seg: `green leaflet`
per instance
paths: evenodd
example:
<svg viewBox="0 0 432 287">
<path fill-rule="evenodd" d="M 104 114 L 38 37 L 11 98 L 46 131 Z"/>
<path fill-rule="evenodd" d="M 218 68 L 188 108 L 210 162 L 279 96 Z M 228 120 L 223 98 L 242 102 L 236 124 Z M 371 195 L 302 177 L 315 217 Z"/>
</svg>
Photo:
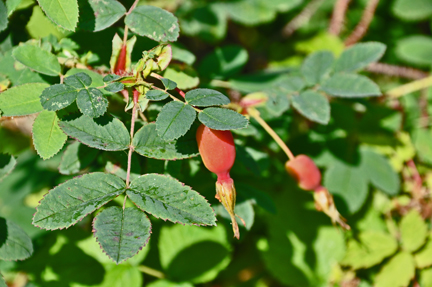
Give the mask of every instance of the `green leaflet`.
<svg viewBox="0 0 432 287">
<path fill-rule="evenodd" d="M 136 7 L 125 19 L 125 22 L 131 30 L 140 35 L 148 37 L 156 41 L 161 42 L 172 41 L 170 42 L 176 41 L 179 35 L 179 27 L 177 18 L 169 12 L 157 7 L 146 5 Z"/>
<path fill-rule="evenodd" d="M 4 177 L 5 177 L 15 168 L 16 164 L 16 160 L 13 156 L 5 154 L 0 154 L 0 183 Z"/>
<path fill-rule="evenodd" d="M 75 88 L 67 85 L 61 84 L 55 84 L 45 89 L 40 96 L 40 101 L 43 108 L 49 111 L 56 111 L 64 108 L 68 106 L 74 102 L 77 98 L 78 92 Z"/>
<path fill-rule="evenodd" d="M 232 110 L 227 109 L 223 108 L 215 108 L 211 107 L 203 110 L 199 113 L 198 118 L 200 122 L 212 129 L 219 130 L 226 130 L 239 129 L 247 127 L 248 123 L 249 123 L 247 119 L 242 115 Z"/>
<path fill-rule="evenodd" d="M 195 89 L 190 91 L 189 91 L 185 94 L 185 98 L 188 103 L 189 104 L 195 106 L 201 107 L 214 106 L 226 105 L 230 103 L 230 99 L 218 91 L 210 89 Z"/>
<path fill-rule="evenodd" d="M 108 101 L 101 91 L 95 88 L 89 88 L 87 89 L 83 89 L 78 93 L 77 98 L 77 103 L 78 107 L 83 114 L 93 118 L 101 117 L 106 112 L 108 105 Z"/>
<path fill-rule="evenodd" d="M 84 4 L 80 3 L 80 12 L 79 27 L 88 30 L 95 31 L 100 31 L 105 29 L 109 27 L 118 21 L 126 12 L 125 7 L 119 2 L 115 0 L 107 0 L 103 1 L 91 0 Z"/>
<path fill-rule="evenodd" d="M 298 95 L 292 95 L 291 100 L 292 106 L 301 114 L 307 118 L 313 121 L 317 122 L 321 124 L 328 124 L 330 117 L 330 105 L 327 98 L 323 95 L 319 93 L 312 90 L 308 90 L 303 92 Z"/>
<path fill-rule="evenodd" d="M 130 207 L 123 210 L 121 207 L 113 206 L 104 210 L 97 215 L 93 223 L 94 234 L 103 249 L 112 260 L 118 264 L 138 253 L 146 244 L 150 238 L 151 230 L 151 225 L 150 221 L 144 213 L 135 207 Z"/>
<path fill-rule="evenodd" d="M 374 287 L 386 287 L 403 286 L 407 286 L 415 274 L 415 269 L 414 260 L 411 254 L 406 252 L 400 252 L 392 258 L 384 265 L 380 271 L 376 276 L 374 282 Z"/>
<path fill-rule="evenodd" d="M 2 2 L 0 2 L 0 31 L 2 31 L 6 29 L 8 25 L 8 10 L 6 8 L 5 4 Z"/>
<path fill-rule="evenodd" d="M 40 203 L 33 218 L 33 225 L 49 230 L 63 228 L 67 228 L 78 221 L 82 219 L 88 214 L 94 211 L 124 192 L 125 188 L 125 182 L 118 177 L 113 175 L 97 172 L 84 175 L 70 180 L 56 187 L 49 192 Z"/>
<path fill-rule="evenodd" d="M 78 4 L 76 0 L 38 0 L 39 4 L 48 17 L 55 23 L 65 29 L 71 31 L 75 31 L 76 26 L 78 22 Z"/>
<path fill-rule="evenodd" d="M 356 97 L 361 97 L 380 96 L 381 94 L 380 90 L 377 84 L 376 84 L 368 78 L 364 76 L 355 74 L 345 74 L 339 73 L 334 75 L 328 79 L 322 84 L 321 89 L 330 95 L 334 96 L 351 98 Z"/>
<path fill-rule="evenodd" d="M 83 115 L 79 117 L 71 117 L 63 119 L 60 121 L 59 125 L 66 134 L 91 147 L 103 150 L 108 150 L 112 151 L 119 150 L 123 150 L 128 148 L 130 143 L 130 136 L 128 131 L 124 124 L 119 119 L 107 116 L 101 117 L 97 119 L 93 119 L 87 116 Z"/>
<path fill-rule="evenodd" d="M 431 58 L 432 54 L 431 50 L 432 48 L 432 38 L 428 36 L 422 35 L 413 35 L 398 40 L 396 46 L 396 55 L 402 60 L 406 62 L 411 64 L 420 65 L 426 67 L 430 66 L 432 62 Z"/>
<path fill-rule="evenodd" d="M 167 141 L 171 141 L 180 137 L 184 135 L 190 128 L 196 117 L 196 113 L 194 109 L 190 106 L 181 102 L 176 101 L 172 101 L 165 105 L 160 112 L 156 120 L 156 129 L 158 134 L 163 140 Z"/>
<path fill-rule="evenodd" d="M 142 210 L 164 220 L 169 220 L 175 223 L 179 223 L 193 225 L 215 225 L 216 218 L 212 209 L 207 201 L 198 193 L 175 179 L 171 177 L 157 174 L 146 174 L 132 181 L 130 188 L 126 191 L 129 198 Z"/>
<path fill-rule="evenodd" d="M 42 111 L 37 117 L 34 122 L 32 130 L 33 141 L 35 148 L 37 152 L 43 159 L 47 159 L 53 156 L 58 153 L 65 143 L 67 139 L 67 135 L 62 131 L 58 125 L 59 120 L 56 113 L 51 111 Z"/>
<path fill-rule="evenodd" d="M 59 76 L 61 70 L 60 65 L 58 61 L 56 56 L 40 47 L 32 45 L 24 44 L 19 46 L 14 49 L 12 54 L 15 59 L 16 60 L 31 69 L 37 72 L 51 76 Z"/>
<path fill-rule="evenodd" d="M 403 249 L 409 252 L 413 252 L 419 249 L 425 242 L 427 235 L 428 227 L 419 213 L 419 212 L 414 209 L 405 215 L 402 219 L 400 223 L 400 235 Z"/>
<path fill-rule="evenodd" d="M 162 139 L 156 132 L 156 124 L 151 123 L 138 130 L 135 135 L 132 143 L 136 152 L 144 156 L 158 159 L 171 160 L 181 159 L 193 157 L 199 154 L 195 136 L 195 133 L 190 132 L 176 140 L 167 142 Z"/>
<path fill-rule="evenodd" d="M 169 97 L 169 94 L 163 91 L 159 90 L 148 90 L 145 95 L 147 99 L 155 101 L 160 101 L 165 99 Z"/>
<path fill-rule="evenodd" d="M 343 52 L 339 58 L 335 63 L 333 68 L 335 72 L 353 72 L 358 71 L 362 69 L 371 63 L 379 60 L 383 55 L 387 47 L 383 44 L 378 42 L 367 42 L 365 43 L 361 43 L 354 45 L 343 51 Z"/>
<path fill-rule="evenodd" d="M 177 282 L 184 282 L 201 283 L 213 280 L 219 273 L 227 267 L 231 260 L 230 256 L 231 248 L 225 228 L 219 223 L 217 227 L 205 228 L 194 226 L 189 226 L 173 225 L 175 226 L 164 225 L 161 230 L 158 244 L 161 266 L 170 279 Z M 187 254 L 187 256 L 182 255 Z"/>
<path fill-rule="evenodd" d="M 33 247 L 31 239 L 19 226 L 10 220 L 6 219 L 0 217 L 0 260 L 4 260 L 8 261 L 15 260 L 23 260 L 31 256 L 33 252 Z"/>
<path fill-rule="evenodd" d="M 422 20 L 426 19 L 432 15 L 432 2 L 428 0 L 397 0 L 393 2 L 392 9 L 395 15 L 402 19 L 406 20 L 415 21 Z"/>
<path fill-rule="evenodd" d="M 43 110 L 43 108 L 41 105 L 39 96 L 41 95 L 45 88 L 49 87 L 49 84 L 37 83 L 30 83 L 22 85 L 13 87 L 5 91 L 0 94 L 0 111 L 2 112 L 2 116 L 22 116 L 31 114 L 39 112 Z"/>
<path fill-rule="evenodd" d="M 99 152 L 98 150 L 89 147 L 77 141 L 68 146 L 63 154 L 60 164 L 59 168 L 59 172 L 66 175 L 78 173 L 81 170 L 86 167 L 95 159 Z"/>
<path fill-rule="evenodd" d="M 330 72 L 334 59 L 333 54 L 328 51 L 318 51 L 308 56 L 304 61 L 301 67 L 301 72 L 309 85 L 313 85 L 317 84 Z"/>
</svg>

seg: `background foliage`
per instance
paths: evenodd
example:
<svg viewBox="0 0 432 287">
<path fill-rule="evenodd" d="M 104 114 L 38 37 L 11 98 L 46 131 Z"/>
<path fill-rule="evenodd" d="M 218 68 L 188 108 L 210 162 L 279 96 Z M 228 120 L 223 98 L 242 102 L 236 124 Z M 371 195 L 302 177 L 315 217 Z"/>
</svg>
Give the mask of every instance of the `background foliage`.
<svg viewBox="0 0 432 287">
<path fill-rule="evenodd" d="M 189 286 L 324 286 L 357 287 L 432 286 L 431 188 L 432 138 L 430 123 L 432 79 L 428 75 L 432 61 L 431 0 L 353 1 L 312 0 L 142 1 L 132 10 L 133 1 L 6 0 L 0 2 L 0 280 L 0 286 L 147 286 L 152 287 Z M 217 129 L 233 129 L 238 157 L 231 172 L 238 192 L 236 211 L 245 221 L 239 241 L 233 239 L 228 214 L 214 197 L 215 176 L 206 170 L 198 156 L 194 135 L 198 121 Z M 329 218 L 315 209 L 312 193 L 301 190 L 285 170 L 286 155 L 254 118 L 245 118 L 232 110 L 248 113 L 242 104 L 255 99 L 266 99 L 256 110 L 295 154 L 305 154 L 313 158 L 322 171 L 324 186 L 333 194 L 337 208 L 352 228 L 348 232 L 333 226 Z M 121 47 L 125 24 L 129 27 L 127 68 L 133 68 L 140 59 L 156 61 L 154 87 L 143 91 L 139 106 L 144 113 L 138 117 L 130 175 L 131 185 L 126 194 L 134 203 L 127 201 L 125 212 L 121 208 L 124 199 L 131 106 L 119 92 L 127 85 L 114 76 L 104 77 L 115 64 Z M 188 206 L 195 217 L 153 209 L 142 196 L 152 182 L 175 191 L 184 190 L 200 204 L 195 208 Z M 152 58 L 159 44 L 172 42 L 172 61 L 165 70 L 162 58 Z M 57 202 L 77 206 L 70 214 L 62 213 L 56 219 L 44 217 Z M 138 231 L 137 237 L 122 245 L 106 230 L 116 230 L 125 235 Z M 73 198 L 65 196 L 77 183 L 87 191 L 88 198 Z M 175 93 L 175 87 L 186 91 L 186 104 L 171 100 L 167 93 Z M 217 226 L 192 226 L 187 224 L 214 225 L 216 220 L 209 206 L 217 213 Z M 132 228 L 124 231 L 117 218 Z M 88 199 L 86 206 L 75 204 Z"/>
</svg>

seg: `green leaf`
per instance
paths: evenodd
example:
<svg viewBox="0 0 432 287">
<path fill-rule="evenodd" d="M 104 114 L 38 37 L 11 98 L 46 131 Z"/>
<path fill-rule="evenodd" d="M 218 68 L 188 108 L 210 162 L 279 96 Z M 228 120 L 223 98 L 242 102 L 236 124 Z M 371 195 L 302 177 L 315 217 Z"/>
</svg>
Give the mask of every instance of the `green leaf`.
<svg viewBox="0 0 432 287">
<path fill-rule="evenodd" d="M 0 260 L 5 260 L 9 261 L 14 260 L 23 260 L 31 256 L 33 252 L 33 247 L 31 239 L 25 232 L 22 228 L 10 220 L 6 219 L 0 217 Z"/>
<path fill-rule="evenodd" d="M 62 160 L 61 160 L 59 168 L 59 172 L 66 175 L 78 173 L 81 170 L 90 164 L 96 157 L 98 153 L 98 150 L 88 147 L 84 145 L 77 141 L 68 146 L 63 154 Z"/>
<path fill-rule="evenodd" d="M 75 88 L 67 85 L 61 84 L 56 84 L 51 86 L 50 86 L 44 90 L 40 96 L 40 102 L 42 106 L 45 110 L 52 111 L 56 111 L 64 108 L 68 106 L 74 102 L 77 98 L 78 92 Z"/>
<path fill-rule="evenodd" d="M 83 72 L 79 72 L 79 73 L 74 74 L 65 78 L 64 80 L 64 84 L 73 87 L 77 89 L 82 89 L 88 87 L 92 84 L 92 80 L 90 76 L 87 74 Z"/>
<path fill-rule="evenodd" d="M 78 22 L 78 4 L 76 0 L 38 0 L 38 2 L 41 7 L 46 14 L 48 18 L 58 25 L 67 30 L 71 31 L 75 31 L 76 26 Z"/>
<path fill-rule="evenodd" d="M 2 116 L 22 116 L 31 114 L 39 112 L 43 110 L 43 108 L 40 102 L 40 96 L 45 88 L 49 87 L 49 84 L 37 83 L 31 83 L 13 87 L 1 93 L 0 94 L 0 111 L 2 112 Z"/>
<path fill-rule="evenodd" d="M 186 226 L 176 225 L 172 226 L 164 225 L 161 230 L 158 246 L 161 266 L 170 279 L 176 282 L 191 282 L 196 284 L 210 281 L 216 278 L 219 272 L 225 269 L 231 261 L 230 257 L 231 247 L 227 239 L 227 235 L 224 227 L 220 223 L 217 227 L 209 228 L 205 228 L 194 226 Z"/>
<path fill-rule="evenodd" d="M 114 93 L 121 91 L 124 89 L 124 84 L 119 82 L 114 82 L 109 84 L 108 84 L 104 89 L 109 92 Z"/>
<path fill-rule="evenodd" d="M 304 61 L 301 67 L 301 72 L 309 85 L 313 85 L 317 84 L 330 72 L 334 59 L 333 54 L 328 51 L 318 51 L 308 56 Z"/>
<path fill-rule="evenodd" d="M 358 238 L 353 238 L 348 241 L 347 250 L 345 257 L 341 262 L 342 265 L 347 265 L 354 269 L 370 268 L 371 267 L 382 262 L 386 258 L 393 254 L 397 251 L 398 245 L 396 239 L 389 234 L 377 231 L 366 231 L 359 234 Z"/>
<path fill-rule="evenodd" d="M 179 89 L 185 90 L 190 89 L 196 87 L 199 83 L 199 78 L 195 70 L 190 66 L 183 64 L 182 65 L 176 64 L 170 64 L 170 66 L 164 70 L 164 77 L 176 82 Z"/>
<path fill-rule="evenodd" d="M 429 269 L 424 269 L 420 270 L 420 286 L 432 286 L 432 268 L 427 268 Z"/>
<path fill-rule="evenodd" d="M 219 105 L 226 105 L 230 103 L 230 99 L 218 91 L 210 89 L 193 89 L 195 90 L 188 91 L 185 96 L 187 103 L 194 106 L 203 107 Z"/>
<path fill-rule="evenodd" d="M 213 211 L 209 204 L 200 194 L 173 178 L 168 176 L 153 174 L 146 174 L 134 180 L 127 191 L 129 198 L 142 210 L 164 220 L 169 220 L 175 223 L 179 223 L 192 225 L 216 225 L 216 219 Z"/>
<path fill-rule="evenodd" d="M 232 20 L 241 24 L 248 26 L 252 26 L 272 21 L 276 15 L 276 10 L 272 7 L 268 5 L 268 1 L 262 0 L 239 0 L 241 1 L 226 2 L 224 3 L 226 12 Z"/>
<path fill-rule="evenodd" d="M 90 70 L 84 69 L 73 68 L 69 70 L 68 70 L 66 74 L 67 77 L 81 73 L 84 73 L 91 77 L 91 83 L 90 87 L 97 87 L 104 86 L 104 83 L 102 75 Z"/>
<path fill-rule="evenodd" d="M 322 124 L 328 124 L 330 117 L 330 106 L 327 98 L 323 95 L 319 93 L 312 90 L 308 90 L 299 94 L 291 97 L 291 102 L 294 108 L 301 114 L 310 120 Z"/>
<path fill-rule="evenodd" d="M 419 212 L 413 209 L 405 215 L 402 219 L 400 223 L 400 234 L 401 238 L 402 246 L 404 250 L 409 252 L 413 252 L 419 249 L 425 242 L 427 235 L 428 228 L 427 225 L 419 213 Z"/>
<path fill-rule="evenodd" d="M 162 78 L 160 79 L 164 86 L 167 90 L 172 90 L 176 88 L 177 87 L 177 83 L 169 79 L 165 78 Z"/>
<path fill-rule="evenodd" d="M 2 31 L 6 29 L 8 25 L 8 11 L 3 1 L 0 1 L 0 31 Z"/>
<path fill-rule="evenodd" d="M 390 195 L 395 195 L 399 192 L 400 184 L 400 180 L 398 175 L 395 171 L 390 164 L 389 160 L 383 156 L 377 153 L 370 150 L 363 149 L 361 152 L 362 159 L 364 170 L 373 185 L 377 188 L 385 192 Z"/>
<path fill-rule="evenodd" d="M 28 44 L 24 44 L 17 47 L 13 50 L 12 55 L 14 59 L 31 69 L 37 72 L 51 76 L 60 76 L 61 68 L 56 56 L 40 47 Z"/>
<path fill-rule="evenodd" d="M 67 139 L 67 135 L 62 131 L 58 125 L 59 120 L 56 113 L 51 111 L 42 111 L 37 117 L 34 122 L 32 130 L 33 141 L 35 148 L 37 152 L 44 160 L 49 158 L 57 154 L 64 145 Z"/>
<path fill-rule="evenodd" d="M 410 64 L 421 65 L 419 66 L 429 67 L 432 63 L 432 38 L 427 36 L 421 35 L 413 35 L 401 39 L 397 41 L 395 52 L 398 57 L 402 60 Z"/>
<path fill-rule="evenodd" d="M 15 168 L 16 164 L 16 160 L 13 156 L 4 154 L 0 154 L 0 182 Z"/>
<path fill-rule="evenodd" d="M 118 264 L 138 253 L 147 243 L 150 237 L 151 231 L 151 225 L 150 221 L 144 213 L 135 207 L 130 207 L 123 210 L 121 207 L 113 206 L 105 209 L 96 216 L 93 222 L 94 235 L 104 251 L 114 262 Z"/>
<path fill-rule="evenodd" d="M 1 273 L 0 274 L 0 287 L 8 287 Z"/>
<path fill-rule="evenodd" d="M 248 120 L 242 115 L 232 110 L 227 109 L 223 108 L 214 108 L 210 107 L 212 108 L 207 108 L 203 110 L 199 113 L 198 118 L 202 123 L 212 129 L 219 130 L 228 130 L 245 128 L 248 124 Z"/>
<path fill-rule="evenodd" d="M 189 132 L 184 136 L 175 141 L 167 142 L 160 138 L 156 131 L 156 124 L 151 123 L 138 130 L 134 136 L 132 143 L 136 152 L 144 156 L 157 159 L 170 160 L 174 160 L 194 157 L 199 154 L 195 136 L 195 133 Z"/>
<path fill-rule="evenodd" d="M 171 13 L 158 7 L 146 5 L 142 5 L 135 8 L 125 19 L 125 24 L 134 32 L 141 36 L 145 36 L 159 42 L 176 41 L 179 35 L 179 27 L 177 18 Z"/>
<path fill-rule="evenodd" d="M 108 82 L 114 81 L 120 79 L 120 76 L 119 76 L 115 74 L 110 74 L 106 75 L 103 79 L 103 80 L 105 83 Z"/>
<path fill-rule="evenodd" d="M 432 141 L 432 131 L 429 129 L 416 129 L 413 133 L 412 137 L 414 145 L 417 151 L 417 155 L 421 161 L 425 163 L 432 164 L 432 147 L 430 144 Z"/>
<path fill-rule="evenodd" d="M 247 50 L 240 46 L 236 45 L 229 45 L 221 47 L 216 47 L 215 50 L 204 57 L 199 66 L 198 71 L 200 75 L 209 79 L 231 77 L 236 74 L 239 73 L 248 60 L 248 54 Z"/>
<path fill-rule="evenodd" d="M 431 266 L 432 266 L 432 241 L 430 236 L 425 245 L 425 246 L 416 253 L 414 254 L 414 258 L 416 263 L 416 267 L 419 268 L 425 268 Z"/>
<path fill-rule="evenodd" d="M 355 74 L 336 74 L 327 80 L 322 84 L 321 89 L 325 92 L 333 96 L 346 97 L 352 98 L 355 97 L 361 97 L 380 96 L 381 94 L 379 87 L 372 81 L 368 78 L 364 76 Z"/>
<path fill-rule="evenodd" d="M 392 9 L 393 13 L 398 17 L 404 20 L 417 21 L 421 20 L 425 20 L 432 15 L 432 2 L 428 0 L 397 0 L 393 2 Z"/>
<path fill-rule="evenodd" d="M 165 99 L 169 97 L 169 94 L 163 91 L 159 90 L 149 90 L 145 95 L 147 99 L 155 101 L 160 101 Z"/>
<path fill-rule="evenodd" d="M 351 214 L 356 212 L 363 206 L 368 194 L 368 177 L 363 168 L 355 166 L 351 166 L 341 162 L 336 162 L 329 168 L 328 168 L 324 176 L 324 186 L 333 194 L 343 199 L 347 205 L 348 210 Z"/>
<path fill-rule="evenodd" d="M 383 44 L 378 42 L 367 42 L 363 43 L 356 44 L 350 47 L 343 52 L 339 58 L 335 63 L 333 68 L 335 72 L 353 72 L 358 71 L 369 65 L 371 63 L 378 61 L 383 55 L 387 47 Z"/>
<path fill-rule="evenodd" d="M 374 287 L 390 287 L 401 286 L 405 287 L 408 286 L 411 280 L 415 275 L 415 267 L 413 258 L 411 254 L 406 252 L 400 252 L 386 263 L 380 271 L 376 276 L 374 281 Z"/>
<path fill-rule="evenodd" d="M 156 129 L 158 134 L 163 140 L 167 141 L 171 141 L 180 137 L 184 135 L 190 128 L 196 117 L 196 113 L 194 109 L 190 106 L 181 102 L 174 101 L 167 104 L 163 107 L 156 120 Z"/>
<path fill-rule="evenodd" d="M 118 21 L 126 12 L 125 7 L 119 2 L 115 0 L 108 0 L 102 1 L 94 0 L 90 0 L 89 3 L 93 11 L 94 18 L 91 24 L 90 30 L 96 31 L 100 31 L 105 29 L 109 27 Z"/>
<path fill-rule="evenodd" d="M 129 149 L 130 137 L 129 132 L 122 122 L 116 118 L 106 116 L 97 119 L 93 119 L 83 115 L 81 117 L 75 118 L 62 119 L 59 124 L 61 128 L 66 134 L 91 147 L 103 150 L 109 150 L 111 151 Z"/>
<path fill-rule="evenodd" d="M 101 91 L 95 88 L 89 88 L 87 89 L 83 89 L 78 93 L 77 98 L 77 103 L 78 107 L 83 114 L 93 118 L 101 117 L 106 112 L 108 105 L 108 101 Z"/>
<path fill-rule="evenodd" d="M 33 218 L 33 225 L 44 229 L 51 230 L 62 228 L 67 228 L 78 221 L 82 219 L 88 214 L 94 211 L 124 192 L 125 188 L 125 184 L 123 180 L 113 175 L 97 172 L 84 175 L 70 180 L 52 189 L 41 201 Z"/>
<path fill-rule="evenodd" d="M 6 4 L 8 16 L 10 16 L 20 5 L 22 1 L 23 0 L 5 0 Z"/>
</svg>

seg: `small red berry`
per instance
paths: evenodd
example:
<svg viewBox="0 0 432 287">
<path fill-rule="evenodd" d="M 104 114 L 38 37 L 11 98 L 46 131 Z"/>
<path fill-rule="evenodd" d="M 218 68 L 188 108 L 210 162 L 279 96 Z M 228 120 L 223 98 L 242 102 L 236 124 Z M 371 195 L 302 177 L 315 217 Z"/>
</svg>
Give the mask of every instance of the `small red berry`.
<svg viewBox="0 0 432 287">
<path fill-rule="evenodd" d="M 287 161 L 285 165 L 287 172 L 293 176 L 297 181 L 299 185 L 302 189 L 309 190 L 313 190 L 321 185 L 321 173 L 320 171 L 311 158 L 305 155 L 298 155 L 292 160 Z"/>
</svg>

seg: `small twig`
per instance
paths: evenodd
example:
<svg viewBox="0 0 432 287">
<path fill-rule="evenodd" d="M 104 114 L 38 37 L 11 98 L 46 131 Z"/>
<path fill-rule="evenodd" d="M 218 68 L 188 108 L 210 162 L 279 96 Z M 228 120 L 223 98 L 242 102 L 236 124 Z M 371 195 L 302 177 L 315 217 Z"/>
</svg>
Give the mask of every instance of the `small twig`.
<svg viewBox="0 0 432 287">
<path fill-rule="evenodd" d="M 295 158 L 293 154 L 286 144 L 284 142 L 277 134 L 260 116 L 259 111 L 252 107 L 248 107 L 247 110 L 248 114 L 258 122 L 267 132 L 276 142 L 286 154 L 291 161 Z"/>
<path fill-rule="evenodd" d="M 134 134 L 136 115 L 136 111 L 137 111 L 136 107 L 138 102 L 139 92 L 135 90 L 133 92 L 133 101 L 132 116 L 131 121 L 130 136 L 131 140 L 129 145 L 128 160 L 127 166 L 126 183 L 126 188 L 130 187 L 129 186 L 130 179 L 130 175 L 132 160 L 132 155 L 134 148 L 132 144 Z M 123 205 L 123 209 L 124 207 L 126 205 Z"/>
<path fill-rule="evenodd" d="M 431 76 L 405 84 L 390 90 L 385 93 L 392 98 L 397 98 L 406 94 L 421 90 L 429 87 L 432 86 L 432 76 Z"/>
<path fill-rule="evenodd" d="M 350 0 L 337 0 L 334 6 L 331 20 L 329 28 L 329 33 L 334 35 L 339 36 L 340 33 L 342 29 L 345 19 L 346 12 L 349 4 Z"/>
<path fill-rule="evenodd" d="M 63 84 L 65 76 L 66 75 L 60 74 L 60 84 Z"/>
<path fill-rule="evenodd" d="M 127 45 L 128 31 L 128 27 L 126 24 L 124 30 L 123 42 L 123 46 L 126 46 Z"/>
<path fill-rule="evenodd" d="M 140 0 L 135 0 L 134 2 L 127 13 L 125 14 L 128 15 L 134 10 L 137 5 L 139 1 Z"/>
<path fill-rule="evenodd" d="M 348 46 L 352 45 L 356 43 L 363 38 L 364 34 L 365 35 L 374 16 L 375 11 L 379 2 L 379 0 L 369 0 L 363 12 L 362 18 L 351 34 L 349 35 L 345 41 L 345 45 Z"/>
<path fill-rule="evenodd" d="M 157 270 L 144 265 L 140 265 L 137 267 L 140 272 L 141 270 L 141 272 L 152 276 L 157 278 L 161 279 L 165 278 L 165 274 L 160 271 Z"/>
<path fill-rule="evenodd" d="M 426 77 L 430 74 L 421 70 L 416 69 L 408 67 L 398 66 L 382 63 L 372 63 L 364 69 L 366 71 L 374 73 L 383 74 L 391 76 L 395 76 L 410 79 L 421 79 Z"/>
<path fill-rule="evenodd" d="M 140 109 L 139 111 L 139 115 L 141 119 L 145 122 L 149 122 L 148 121 L 144 114 Z"/>
<path fill-rule="evenodd" d="M 289 22 L 285 25 L 282 31 L 282 35 L 285 39 L 286 38 L 292 35 L 297 29 L 301 27 L 309 21 L 310 19 L 316 12 L 320 6 L 325 0 L 312 0 L 306 5 L 302 11 Z"/>
<path fill-rule="evenodd" d="M 185 98 L 185 92 L 184 92 L 178 88 L 176 86 L 175 90 L 184 98 Z"/>
</svg>

